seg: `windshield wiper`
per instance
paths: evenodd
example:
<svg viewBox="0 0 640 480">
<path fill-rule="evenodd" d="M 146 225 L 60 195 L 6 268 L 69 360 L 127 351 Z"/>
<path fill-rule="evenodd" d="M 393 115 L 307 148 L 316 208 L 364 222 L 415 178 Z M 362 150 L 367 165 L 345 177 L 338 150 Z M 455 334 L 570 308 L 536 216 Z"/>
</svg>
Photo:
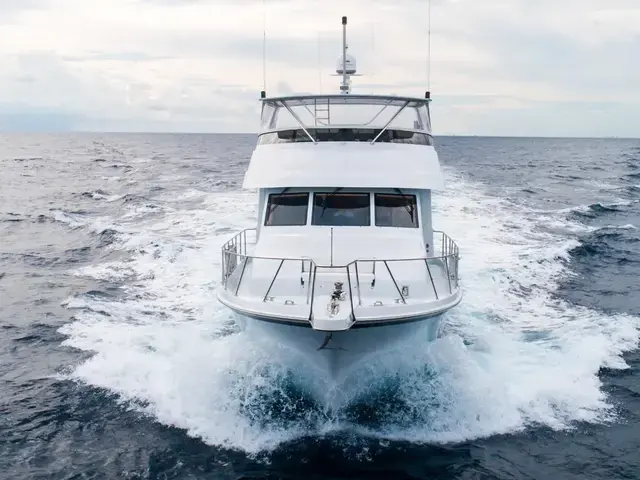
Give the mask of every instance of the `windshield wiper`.
<svg viewBox="0 0 640 480">
<path fill-rule="evenodd" d="M 281 205 L 280 203 L 276 203 L 271 205 L 269 210 L 267 213 L 267 218 L 268 220 L 277 207 Z M 287 187 L 283 189 L 278 195 L 282 195 L 287 192 L 290 188 L 291 187 Z"/>
<path fill-rule="evenodd" d="M 344 187 L 339 187 L 334 190 L 334 191 L 327 195 L 325 195 L 323 200 L 322 205 L 323 208 L 320 216 L 323 216 L 325 211 L 327 207 L 327 203 L 328 199 L 334 196 L 337 192 L 343 188 Z"/>
<path fill-rule="evenodd" d="M 398 192 L 404 199 L 404 200 L 408 203 L 404 205 L 405 209 L 409 214 L 412 222 L 414 221 L 414 208 L 413 204 L 410 200 L 410 198 L 403 193 L 399 188 L 395 188 L 394 190 Z M 411 207 L 407 206 L 411 204 Z"/>
</svg>

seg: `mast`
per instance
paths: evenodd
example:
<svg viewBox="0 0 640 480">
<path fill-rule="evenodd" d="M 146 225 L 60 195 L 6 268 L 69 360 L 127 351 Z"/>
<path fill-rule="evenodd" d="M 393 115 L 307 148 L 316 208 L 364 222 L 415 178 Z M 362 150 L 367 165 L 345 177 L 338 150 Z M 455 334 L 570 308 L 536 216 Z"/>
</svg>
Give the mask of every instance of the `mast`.
<svg viewBox="0 0 640 480">
<path fill-rule="evenodd" d="M 342 56 L 338 59 L 335 76 L 341 76 L 342 78 L 340 86 L 340 94 L 351 94 L 351 76 L 358 76 L 356 68 L 356 61 L 354 57 L 346 53 L 348 49 L 346 32 L 347 16 L 342 16 L 343 35 Z"/>
<path fill-rule="evenodd" d="M 341 93 L 345 94 L 349 94 L 349 86 L 347 83 L 348 80 L 347 75 L 347 71 L 346 67 L 347 59 L 346 55 L 347 55 L 346 31 L 347 21 L 347 17 L 343 15 L 342 19 L 343 33 L 343 46 L 342 65 L 342 69 L 343 79 L 341 87 Z"/>
</svg>

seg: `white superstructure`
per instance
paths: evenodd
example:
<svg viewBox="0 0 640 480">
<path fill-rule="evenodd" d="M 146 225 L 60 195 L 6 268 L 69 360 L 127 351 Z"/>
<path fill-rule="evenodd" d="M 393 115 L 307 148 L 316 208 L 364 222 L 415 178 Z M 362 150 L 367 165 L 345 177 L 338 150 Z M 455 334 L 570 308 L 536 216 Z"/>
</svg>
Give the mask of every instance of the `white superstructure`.
<svg viewBox="0 0 640 480">
<path fill-rule="evenodd" d="M 458 278 L 458 247 L 445 233 L 433 229 L 431 195 L 445 186 L 431 131 L 428 94 L 423 98 L 351 94 L 350 76 L 356 74 L 355 59 L 346 55 L 346 17 L 343 17 L 344 47 L 337 71 L 342 78 L 339 94 L 294 96 L 271 98 L 262 95 L 261 131 L 244 180 L 244 187 L 258 190 L 258 222 L 255 229 L 241 231 L 222 247 L 222 283 L 218 293 L 219 300 L 235 312 L 243 325 L 266 330 L 293 348 L 325 355 L 334 369 L 418 331 L 427 331 L 427 341 L 436 337 L 440 315 L 461 302 Z"/>
</svg>

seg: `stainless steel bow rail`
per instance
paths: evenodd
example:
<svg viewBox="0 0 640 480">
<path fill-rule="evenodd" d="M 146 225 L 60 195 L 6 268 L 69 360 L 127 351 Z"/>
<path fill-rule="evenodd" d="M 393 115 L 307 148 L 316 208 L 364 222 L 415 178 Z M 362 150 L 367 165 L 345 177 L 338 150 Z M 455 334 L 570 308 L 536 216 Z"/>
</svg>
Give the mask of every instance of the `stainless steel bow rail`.
<svg viewBox="0 0 640 480">
<path fill-rule="evenodd" d="M 248 246 L 255 243 L 255 239 L 248 238 L 248 234 L 255 233 L 256 228 L 242 230 L 222 246 L 222 282 L 226 291 L 230 291 L 237 297 L 248 265 L 257 260 L 277 262 L 277 268 L 262 298 L 263 303 L 273 299 L 269 295 L 285 263 L 300 263 L 300 282 L 307 285 L 306 303 L 309 307 L 309 318 L 312 318 L 318 272 L 329 271 L 337 275 L 342 271 L 346 274 L 348 295 L 352 315 L 355 321 L 353 288 L 355 283 L 358 306 L 362 306 L 361 282 L 363 275 L 363 265 L 370 265 L 371 269 L 364 268 L 372 277 L 371 284 L 372 288 L 376 281 L 376 266 L 381 265 L 388 274 L 399 296 L 397 303 L 407 304 L 407 292 L 404 293 L 392 271 L 390 265 L 413 262 L 425 266 L 436 301 L 446 294 L 452 295 L 459 286 L 458 266 L 459 262 L 459 249 L 456 243 L 442 231 L 434 231 L 434 244 L 440 248 L 435 249 L 438 254 L 417 258 L 391 259 L 356 259 L 345 265 L 319 265 L 309 258 L 268 257 L 249 255 Z M 448 292 L 438 291 L 432 272 L 433 267 L 444 268 L 446 273 Z M 240 275 L 233 275 L 239 267 Z"/>
</svg>

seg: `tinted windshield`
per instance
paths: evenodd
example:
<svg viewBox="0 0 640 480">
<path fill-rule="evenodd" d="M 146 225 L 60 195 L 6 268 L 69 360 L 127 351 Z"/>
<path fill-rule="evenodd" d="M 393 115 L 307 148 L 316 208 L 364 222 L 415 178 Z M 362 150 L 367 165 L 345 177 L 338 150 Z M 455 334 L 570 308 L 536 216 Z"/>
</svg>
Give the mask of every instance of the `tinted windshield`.
<svg viewBox="0 0 640 480">
<path fill-rule="evenodd" d="M 416 201 L 415 195 L 385 194 L 375 194 L 375 222 L 376 226 L 387 227 L 418 227 L 418 219 Z"/>
<path fill-rule="evenodd" d="M 347 193 L 337 192 L 335 193 L 329 193 L 315 194 L 312 221 L 312 225 L 335 226 L 370 226 L 370 195 L 367 193 Z"/>
<path fill-rule="evenodd" d="M 433 145 L 433 138 L 428 134 L 424 133 L 391 129 L 386 130 L 378 137 L 382 129 L 366 128 L 324 128 L 320 129 L 308 128 L 307 131 L 316 142 L 370 142 L 376 139 L 376 142 L 387 143 L 403 143 L 425 145 Z M 301 129 L 290 129 L 269 133 L 265 133 L 259 136 L 258 142 L 260 144 L 310 142 L 313 140 Z"/>
<path fill-rule="evenodd" d="M 271 194 L 268 201 L 265 225 L 270 226 L 297 226 L 306 225 L 307 221 L 308 201 L 309 193 L 288 193 L 286 194 Z"/>
<path fill-rule="evenodd" d="M 301 123 L 308 127 L 324 127 L 367 126 L 371 128 L 381 128 L 387 125 L 392 129 L 409 130 L 416 130 L 426 133 L 431 133 L 427 100 L 423 99 L 412 99 L 393 97 L 382 98 L 378 96 L 370 96 L 332 95 L 274 99 L 268 100 L 263 108 L 261 133 L 276 130 L 299 128 Z"/>
</svg>

